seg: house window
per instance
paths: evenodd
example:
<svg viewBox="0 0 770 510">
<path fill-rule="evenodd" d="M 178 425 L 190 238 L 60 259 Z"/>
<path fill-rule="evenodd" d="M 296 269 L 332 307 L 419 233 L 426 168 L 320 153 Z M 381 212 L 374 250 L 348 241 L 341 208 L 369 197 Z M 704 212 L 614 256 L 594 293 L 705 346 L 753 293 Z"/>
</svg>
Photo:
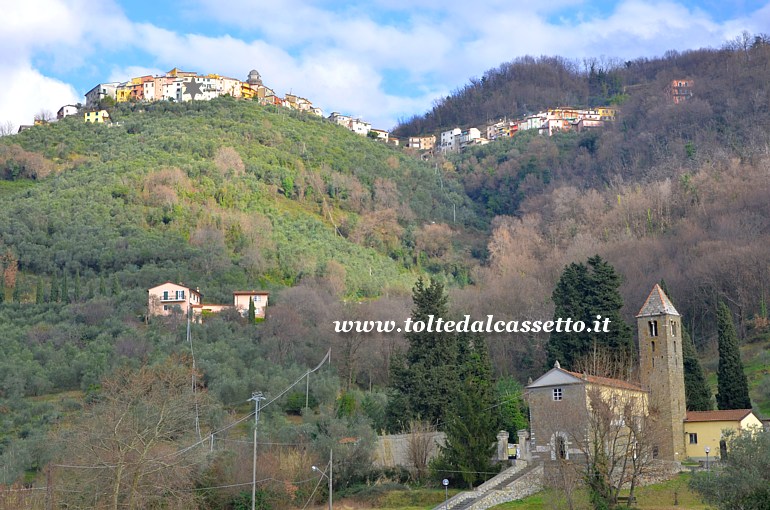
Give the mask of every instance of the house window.
<svg viewBox="0 0 770 510">
<path fill-rule="evenodd" d="M 166 311 L 170 310 L 171 308 L 171 306 L 169 305 L 163 305 L 163 310 Z"/>
<path fill-rule="evenodd" d="M 562 388 L 554 388 L 552 393 L 554 402 L 555 401 L 561 401 L 563 397 Z"/>
<path fill-rule="evenodd" d="M 659 454 L 659 447 L 657 446 L 653 446 L 652 453 L 652 455 L 653 459 L 658 458 Z"/>
<path fill-rule="evenodd" d="M 693 445 L 698 444 L 698 442 L 697 433 L 689 433 L 689 444 Z"/>
<path fill-rule="evenodd" d="M 184 290 L 177 290 L 176 293 L 176 299 L 179 300 L 184 300 L 185 298 L 185 294 Z"/>
<path fill-rule="evenodd" d="M 649 335 L 652 337 L 657 337 L 658 335 L 658 322 L 656 321 L 649 321 L 648 324 L 649 331 Z"/>
<path fill-rule="evenodd" d="M 167 291 L 163 291 L 163 294 L 162 299 L 164 300 L 168 300 L 169 298 L 169 292 Z"/>
<path fill-rule="evenodd" d="M 261 303 L 261 296 L 257 295 L 256 295 L 254 296 L 253 297 L 253 301 L 256 303 Z"/>
</svg>

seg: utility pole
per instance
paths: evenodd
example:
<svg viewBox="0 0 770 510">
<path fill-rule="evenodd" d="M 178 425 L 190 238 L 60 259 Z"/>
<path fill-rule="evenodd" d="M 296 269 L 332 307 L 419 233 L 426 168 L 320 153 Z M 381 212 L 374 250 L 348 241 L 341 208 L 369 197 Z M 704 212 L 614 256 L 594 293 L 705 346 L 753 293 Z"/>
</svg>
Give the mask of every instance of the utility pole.
<svg viewBox="0 0 770 510">
<path fill-rule="evenodd" d="M 333 448 L 330 447 L 329 468 L 328 476 L 329 508 L 328 510 L 333 510 L 332 499 L 332 495 L 333 463 Z"/>
<path fill-rule="evenodd" d="M 251 510 L 255 510 L 256 496 L 256 478 L 257 444 L 257 436 L 260 408 L 260 402 L 265 399 L 265 398 L 262 392 L 253 392 L 251 400 L 255 401 L 255 423 L 253 437 L 253 466 L 252 487 Z"/>
</svg>

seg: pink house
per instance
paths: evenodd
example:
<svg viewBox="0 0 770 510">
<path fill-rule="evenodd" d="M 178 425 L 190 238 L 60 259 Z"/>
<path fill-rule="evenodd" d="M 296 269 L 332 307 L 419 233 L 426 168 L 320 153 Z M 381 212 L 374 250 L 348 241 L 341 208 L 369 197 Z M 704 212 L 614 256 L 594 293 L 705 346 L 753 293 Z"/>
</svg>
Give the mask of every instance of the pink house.
<svg viewBox="0 0 770 510">
<path fill-rule="evenodd" d="M 244 318 L 248 315 L 249 302 L 253 300 L 255 307 L 255 317 L 264 318 L 268 301 L 269 291 L 233 291 L 233 304 L 215 304 L 203 303 L 202 298 L 203 296 L 198 289 L 192 289 L 181 284 L 176 284 L 169 281 L 148 290 L 148 316 L 167 316 L 173 313 L 186 313 L 191 310 L 194 321 L 201 321 L 204 313 L 216 313 L 235 308 Z"/>
<path fill-rule="evenodd" d="M 234 301 L 234 305 L 236 309 L 244 317 L 247 315 L 249 307 L 249 300 L 253 301 L 255 306 L 255 316 L 258 318 L 265 318 L 265 310 L 268 304 L 268 300 L 269 292 L 263 291 L 233 291 Z"/>
<path fill-rule="evenodd" d="M 187 313 L 190 308 L 200 305 L 202 302 L 202 295 L 198 289 L 192 289 L 181 284 L 178 284 L 169 281 L 148 290 L 148 308 L 150 316 L 168 316 L 175 312 L 182 313 Z"/>
</svg>

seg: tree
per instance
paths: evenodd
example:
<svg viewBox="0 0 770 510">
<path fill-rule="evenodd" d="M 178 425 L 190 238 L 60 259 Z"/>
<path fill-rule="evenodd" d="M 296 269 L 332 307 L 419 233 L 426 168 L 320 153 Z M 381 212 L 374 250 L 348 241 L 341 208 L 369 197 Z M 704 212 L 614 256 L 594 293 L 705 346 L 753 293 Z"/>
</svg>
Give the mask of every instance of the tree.
<svg viewBox="0 0 770 510">
<path fill-rule="evenodd" d="M 174 508 L 193 507 L 194 496 L 191 491 L 197 470 L 209 448 L 184 449 L 198 440 L 195 430 L 196 411 L 202 419 L 201 427 L 208 427 L 206 418 L 212 416 L 213 406 L 203 388 L 191 389 L 190 382 L 192 373 L 185 359 L 169 359 L 158 365 L 146 365 L 135 371 L 121 369 L 103 381 L 96 401 L 75 426 L 61 431 L 60 438 L 65 445 L 61 464 L 93 466 L 90 470 L 57 468 L 56 487 L 64 490 L 59 497 L 72 506 L 90 506 L 96 497 L 104 508 L 151 508 L 168 505 Z M 91 486 L 90 491 L 66 490 Z"/>
<path fill-rule="evenodd" d="M 38 277 L 36 286 L 35 299 L 36 304 L 42 304 L 45 302 L 44 289 L 43 279 L 40 277 Z"/>
<path fill-rule="evenodd" d="M 720 301 L 717 313 L 718 345 L 719 356 L 718 373 L 718 392 L 716 397 L 719 409 L 751 409 L 751 403 L 749 395 L 747 379 L 743 370 L 743 365 L 741 359 L 738 339 L 730 310 L 726 304 Z"/>
<path fill-rule="evenodd" d="M 61 284 L 61 301 L 66 304 L 70 302 L 69 289 L 68 278 L 66 272 L 64 272 L 62 277 Z"/>
<path fill-rule="evenodd" d="M 457 389 L 458 375 L 456 367 L 458 359 L 458 342 L 456 334 L 448 333 L 429 332 L 427 327 L 421 332 L 412 332 L 405 335 L 409 345 L 406 355 L 396 357 L 391 364 L 391 398 L 388 405 L 388 416 L 390 429 L 404 429 L 413 419 L 422 420 L 434 424 L 443 423 Z M 439 318 L 446 318 L 448 311 L 448 300 L 442 284 L 433 278 L 428 287 L 420 277 L 413 290 L 414 307 L 412 313 L 412 323 L 435 321 Z"/>
<path fill-rule="evenodd" d="M 497 400 L 501 403 L 499 407 L 500 419 L 500 428 L 508 431 L 511 437 L 515 437 L 518 430 L 528 429 L 527 409 L 523 399 L 523 391 L 521 386 L 513 377 L 506 377 L 498 380 L 496 386 Z"/>
<path fill-rule="evenodd" d="M 249 299 L 249 305 L 248 312 L 247 316 L 249 325 L 250 324 L 252 324 L 256 322 L 256 315 L 255 304 L 253 299 Z"/>
<path fill-rule="evenodd" d="M 728 455 L 721 460 L 720 467 L 709 472 L 696 474 L 691 481 L 691 487 L 701 495 L 706 502 L 722 510 L 761 510 L 770 508 L 770 431 L 754 430 L 743 430 L 736 432 L 732 430 L 726 438 Z"/>
<path fill-rule="evenodd" d="M 580 333 L 570 332 L 552 332 L 547 347 L 549 367 L 557 360 L 569 369 L 574 369 L 576 361 L 587 356 L 598 348 L 605 347 L 612 351 L 624 368 L 628 371 L 634 360 L 634 346 L 631 329 L 622 318 L 620 313 L 623 303 L 619 290 L 622 278 L 609 263 L 597 255 L 588 259 L 587 265 L 573 263 L 565 268 L 552 295 L 555 306 L 553 320 L 570 318 L 574 321 L 583 321 L 586 325 L 586 330 Z M 591 329 L 599 314 L 603 320 L 609 319 L 609 332 L 595 331 L 586 331 Z M 622 377 L 627 374 L 619 373 L 615 377 Z"/>
<path fill-rule="evenodd" d="M 688 411 L 704 411 L 711 410 L 713 406 L 711 389 L 709 386 L 697 356 L 695 347 L 687 328 L 682 327 L 682 340 L 684 376 L 686 403 L 686 407 Z"/>
<path fill-rule="evenodd" d="M 59 285 L 56 273 L 54 273 L 51 278 L 50 287 L 51 285 L 50 298 L 50 302 L 55 303 L 59 301 Z"/>
<path fill-rule="evenodd" d="M 491 366 L 486 345 L 483 338 L 477 336 L 471 337 L 462 334 L 460 338 L 460 356 L 463 361 L 460 370 L 459 390 L 455 395 L 445 428 L 446 442 L 432 467 L 436 475 L 453 479 L 461 478 L 471 490 L 475 482 L 487 480 L 496 470 L 491 461 L 496 447 L 496 437 L 498 418 L 494 404 L 494 390 L 491 377 Z"/>
</svg>

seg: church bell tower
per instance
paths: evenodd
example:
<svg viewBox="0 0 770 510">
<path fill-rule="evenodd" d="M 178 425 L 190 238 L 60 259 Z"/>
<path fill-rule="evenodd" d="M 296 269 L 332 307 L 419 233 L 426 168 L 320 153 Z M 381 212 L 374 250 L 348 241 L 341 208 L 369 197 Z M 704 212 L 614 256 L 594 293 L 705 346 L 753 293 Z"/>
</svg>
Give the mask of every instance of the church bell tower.
<svg viewBox="0 0 770 510">
<path fill-rule="evenodd" d="M 660 286 L 656 284 L 636 317 L 639 337 L 640 378 L 642 387 L 649 392 L 649 406 L 651 411 L 657 411 L 656 425 L 660 427 L 660 433 L 656 433 L 653 455 L 657 452 L 657 459 L 681 461 L 685 459 L 684 421 L 686 417 L 686 405 L 682 351 L 681 323 L 679 314 Z"/>
</svg>

